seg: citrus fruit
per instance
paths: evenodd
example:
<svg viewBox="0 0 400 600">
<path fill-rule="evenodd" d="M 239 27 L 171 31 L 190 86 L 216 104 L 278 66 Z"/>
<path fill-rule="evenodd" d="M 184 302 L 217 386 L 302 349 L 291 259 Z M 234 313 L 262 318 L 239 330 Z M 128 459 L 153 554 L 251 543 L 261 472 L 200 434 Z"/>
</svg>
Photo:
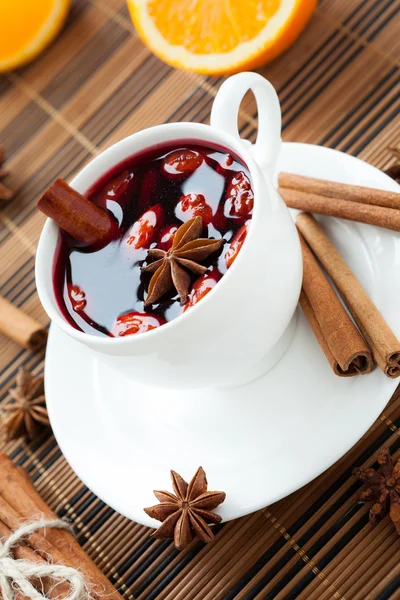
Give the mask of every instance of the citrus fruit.
<svg viewBox="0 0 400 600">
<path fill-rule="evenodd" d="M 260 66 L 273 59 L 290 46 L 306 25 L 316 6 L 317 0 L 193 0 L 189 2 L 180 0 L 127 0 L 132 19 L 141 37 L 154 53 L 169 64 L 181 68 L 208 74 L 219 74 L 230 73 Z"/>
<path fill-rule="evenodd" d="M 68 13 L 70 0 L 0 0 L 0 72 L 12 70 L 32 60 L 50 43 L 60 30 Z"/>
</svg>

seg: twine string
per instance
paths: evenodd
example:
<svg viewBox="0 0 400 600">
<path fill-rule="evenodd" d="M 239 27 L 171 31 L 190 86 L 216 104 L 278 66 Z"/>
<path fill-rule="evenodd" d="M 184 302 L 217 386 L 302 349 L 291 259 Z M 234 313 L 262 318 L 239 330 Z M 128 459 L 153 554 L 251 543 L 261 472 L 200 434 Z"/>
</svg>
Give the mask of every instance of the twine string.
<svg viewBox="0 0 400 600">
<path fill-rule="evenodd" d="M 63 600 L 81 600 L 90 598 L 88 587 L 82 573 L 75 569 L 64 565 L 45 563 L 47 564 L 33 563 L 23 559 L 14 559 L 12 549 L 37 530 L 49 528 L 66 529 L 71 530 L 70 524 L 60 519 L 47 520 L 41 519 L 36 521 L 26 523 L 10 535 L 8 539 L 0 543 L 0 592 L 4 600 L 15 600 L 16 596 L 21 593 L 32 600 L 43 600 L 46 596 L 35 588 L 31 582 L 34 578 L 43 589 L 43 578 L 48 577 L 68 582 L 70 586 L 70 593 Z"/>
</svg>

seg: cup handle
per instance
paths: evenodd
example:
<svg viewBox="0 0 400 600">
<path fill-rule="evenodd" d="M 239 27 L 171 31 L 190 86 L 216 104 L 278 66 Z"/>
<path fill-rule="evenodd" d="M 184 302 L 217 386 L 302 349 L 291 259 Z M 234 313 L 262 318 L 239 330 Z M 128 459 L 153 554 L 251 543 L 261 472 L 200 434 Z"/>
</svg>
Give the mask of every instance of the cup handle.
<svg viewBox="0 0 400 600">
<path fill-rule="evenodd" d="M 258 112 L 258 129 L 256 142 L 251 146 L 250 151 L 253 157 L 263 172 L 272 178 L 281 144 L 281 112 L 279 100 L 276 92 L 271 83 L 259 74 L 251 72 L 243 72 L 230 77 L 222 84 L 216 96 L 212 107 L 210 120 L 211 126 L 240 139 L 238 128 L 238 115 L 241 102 L 247 91 L 251 90 L 255 96 Z"/>
</svg>

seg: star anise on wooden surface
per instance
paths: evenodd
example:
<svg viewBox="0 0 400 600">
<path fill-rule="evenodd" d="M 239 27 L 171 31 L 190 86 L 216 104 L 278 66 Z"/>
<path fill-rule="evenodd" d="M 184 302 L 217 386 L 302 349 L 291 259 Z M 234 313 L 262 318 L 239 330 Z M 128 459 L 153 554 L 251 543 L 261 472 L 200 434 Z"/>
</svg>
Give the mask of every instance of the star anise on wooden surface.
<svg viewBox="0 0 400 600">
<path fill-rule="evenodd" d="M 176 548 L 180 550 L 188 546 L 195 537 L 207 543 L 213 540 L 214 535 L 208 524 L 217 524 L 221 522 L 221 517 L 212 511 L 225 500 L 226 493 L 218 491 L 207 491 L 208 486 L 205 471 L 200 467 L 188 485 L 176 471 L 171 471 L 171 477 L 174 493 L 155 490 L 154 493 L 160 504 L 144 509 L 149 516 L 162 522 L 161 526 L 151 535 L 158 539 L 164 539 L 173 538 Z"/>
<path fill-rule="evenodd" d="M 167 251 L 157 248 L 149 249 L 146 260 L 154 261 L 143 267 L 141 271 L 154 273 L 150 281 L 145 305 L 155 303 L 167 292 L 175 288 L 179 295 L 182 304 L 187 300 L 191 279 L 189 271 L 198 275 L 202 275 L 207 271 L 207 267 L 199 264 L 213 253 L 220 249 L 225 240 L 218 240 L 206 238 L 200 238 L 203 228 L 203 221 L 201 217 L 197 216 L 182 224 L 175 233 L 172 247 Z"/>
<path fill-rule="evenodd" d="M 16 387 L 9 391 L 11 398 L 9 402 L 2 408 L 2 411 L 7 433 L 7 441 L 24 437 L 30 440 L 34 439 L 40 432 L 45 427 L 50 425 L 46 405 L 44 391 L 44 380 L 43 376 L 35 377 L 25 368 L 20 368 L 17 374 L 16 381 Z"/>
<path fill-rule="evenodd" d="M 384 173 L 388 175 L 397 182 L 400 183 L 400 163 L 396 163 L 389 168 L 384 171 Z"/>
<path fill-rule="evenodd" d="M 399 183 L 400 183 L 400 149 L 395 147 L 390 147 L 389 149 L 392 153 L 397 159 L 398 162 L 395 163 L 390 167 L 383 172 L 388 175 L 393 178 L 393 179 Z"/>
<path fill-rule="evenodd" d="M 372 468 L 357 468 L 353 470 L 353 475 L 368 486 L 360 495 L 360 502 L 364 503 L 370 501 L 374 502 L 369 512 L 369 520 L 372 525 L 376 525 L 384 516 L 389 515 L 396 528 L 400 536 L 400 457 L 394 464 L 388 448 L 383 447 L 377 456 L 377 460 L 380 467 L 376 470 Z"/>
<path fill-rule="evenodd" d="M 6 157 L 5 152 L 2 146 L 0 144 L 0 200 L 4 200 L 6 201 L 11 199 L 14 193 L 7 186 L 2 183 L 2 180 L 8 175 L 8 171 L 3 167 Z"/>
</svg>

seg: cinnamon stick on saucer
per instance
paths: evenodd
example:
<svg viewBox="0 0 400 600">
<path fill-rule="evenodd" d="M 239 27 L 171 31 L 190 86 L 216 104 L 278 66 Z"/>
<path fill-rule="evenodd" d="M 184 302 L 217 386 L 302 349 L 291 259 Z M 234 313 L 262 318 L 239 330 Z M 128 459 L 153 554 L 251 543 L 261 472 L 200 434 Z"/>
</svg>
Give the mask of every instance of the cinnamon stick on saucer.
<svg viewBox="0 0 400 600">
<path fill-rule="evenodd" d="M 45 346 L 47 339 L 47 330 L 43 325 L 12 304 L 0 295 L 0 333 L 4 334 L 21 346 L 32 351 L 37 351 Z"/>
<path fill-rule="evenodd" d="M 303 287 L 300 298 L 300 304 L 329 363 L 335 374 L 344 377 L 368 373 L 374 369 L 374 361 L 370 350 L 351 319 L 339 300 L 302 236 L 299 233 L 303 259 Z"/>
<path fill-rule="evenodd" d="M 299 191 L 326 197 L 345 200 L 370 205 L 374 205 L 387 208 L 396 209 L 400 209 L 400 193 L 360 186 L 353 185 L 308 177 L 284 172 L 281 172 L 278 177 L 278 183 L 281 188 L 286 188 Z"/>
<path fill-rule="evenodd" d="M 327 215 L 372 225 L 396 231 L 400 231 L 400 210 L 356 202 L 339 198 L 332 198 L 303 191 L 283 187 L 279 187 L 278 190 L 280 195 L 288 207 L 308 212 Z"/>
<path fill-rule="evenodd" d="M 384 373 L 391 378 L 397 378 L 400 374 L 400 343 L 382 316 L 344 260 L 315 219 L 309 214 L 301 213 L 296 220 L 297 227 L 334 283 L 357 325 L 372 351 L 374 358 Z"/>
<path fill-rule="evenodd" d="M 108 241 L 117 226 L 116 222 L 110 214 L 69 186 L 66 182 L 61 179 L 57 179 L 47 190 L 42 196 L 37 203 L 37 208 L 47 216 L 54 220 L 59 227 L 66 232 L 74 239 L 85 244 L 90 245 L 94 244 L 100 245 Z"/>
</svg>

